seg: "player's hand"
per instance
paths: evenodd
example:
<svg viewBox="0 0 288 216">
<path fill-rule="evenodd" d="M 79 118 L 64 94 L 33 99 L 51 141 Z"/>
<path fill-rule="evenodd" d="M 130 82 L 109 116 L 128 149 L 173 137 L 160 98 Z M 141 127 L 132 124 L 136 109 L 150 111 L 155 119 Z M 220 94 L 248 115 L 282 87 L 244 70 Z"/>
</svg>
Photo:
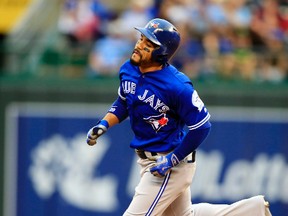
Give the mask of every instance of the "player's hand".
<svg viewBox="0 0 288 216">
<path fill-rule="evenodd" d="M 154 158 L 154 159 L 156 162 L 156 163 L 152 168 L 151 166 L 150 171 L 154 176 L 161 177 L 165 176 L 174 165 L 175 167 L 178 163 L 179 165 L 179 161 L 176 155 L 173 152 L 165 156 L 159 156 Z"/>
<path fill-rule="evenodd" d="M 87 134 L 87 138 L 86 141 L 88 145 L 92 145 L 91 146 L 96 144 L 96 142 L 97 138 L 104 134 L 107 130 L 109 126 L 107 121 L 106 120 L 102 120 L 98 122 L 98 124 L 90 129 Z"/>
</svg>

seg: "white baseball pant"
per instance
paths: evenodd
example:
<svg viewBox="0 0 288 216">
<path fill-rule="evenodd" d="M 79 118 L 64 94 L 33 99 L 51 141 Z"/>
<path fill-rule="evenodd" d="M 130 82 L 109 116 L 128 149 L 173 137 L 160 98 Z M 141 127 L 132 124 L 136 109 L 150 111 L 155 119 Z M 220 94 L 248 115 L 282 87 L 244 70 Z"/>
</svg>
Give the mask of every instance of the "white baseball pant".
<svg viewBox="0 0 288 216">
<path fill-rule="evenodd" d="M 171 170 L 165 177 L 161 178 L 154 176 L 150 173 L 150 167 L 154 165 L 156 162 L 146 159 L 138 159 L 141 169 L 140 173 L 141 177 L 139 184 L 135 187 L 135 193 L 131 202 L 128 208 L 122 216 L 192 216 L 191 207 L 191 193 L 190 188 L 197 164 L 188 162 L 189 158 L 193 156 L 190 154 L 179 164 L 171 169 Z"/>
<path fill-rule="evenodd" d="M 272 216 L 272 215 L 267 204 L 264 199 L 264 196 L 260 195 L 256 196 L 254 196 L 250 198 L 241 200 L 237 202 L 230 204 L 231 205 L 225 204 L 215 204 L 205 203 L 193 204 L 192 206 L 193 216 Z"/>
</svg>

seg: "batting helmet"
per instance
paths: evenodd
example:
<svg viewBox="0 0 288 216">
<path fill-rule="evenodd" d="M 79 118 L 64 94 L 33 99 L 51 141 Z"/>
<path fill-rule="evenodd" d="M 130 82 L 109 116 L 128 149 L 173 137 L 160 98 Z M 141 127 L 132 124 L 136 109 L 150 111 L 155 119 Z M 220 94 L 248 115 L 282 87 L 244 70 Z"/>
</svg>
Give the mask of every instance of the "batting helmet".
<svg viewBox="0 0 288 216">
<path fill-rule="evenodd" d="M 144 28 L 139 27 L 135 27 L 135 29 L 139 31 L 153 43 L 159 46 L 159 47 L 155 49 L 152 53 L 152 58 L 156 61 L 161 63 L 165 63 L 170 59 L 177 49 L 180 43 L 180 35 L 177 29 L 169 22 L 163 19 L 156 18 L 148 22 Z"/>
</svg>

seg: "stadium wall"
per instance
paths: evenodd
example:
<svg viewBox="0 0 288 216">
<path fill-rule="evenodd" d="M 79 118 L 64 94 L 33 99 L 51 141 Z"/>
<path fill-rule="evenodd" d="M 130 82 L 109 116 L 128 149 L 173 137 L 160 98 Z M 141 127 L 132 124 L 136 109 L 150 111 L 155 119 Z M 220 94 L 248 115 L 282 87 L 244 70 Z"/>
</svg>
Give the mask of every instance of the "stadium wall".
<svg viewBox="0 0 288 216">
<path fill-rule="evenodd" d="M 98 149 L 83 149 L 77 144 L 82 143 L 85 148 L 85 133 L 106 111 L 109 106 L 117 96 L 118 79 L 63 80 L 17 77 L 19 78 L 0 78 L 0 146 L 1 158 L 0 162 L 1 180 L 1 216 L 40 216 L 53 215 L 57 216 L 72 215 L 105 215 L 109 216 L 120 215 L 129 202 L 137 179 L 137 169 L 134 154 L 127 146 L 132 135 L 128 122 L 124 122 L 122 127 L 115 126 L 100 142 Z M 283 215 L 288 209 L 287 185 L 288 181 L 288 142 L 287 138 L 288 124 L 288 87 L 284 85 L 264 85 L 217 83 L 202 83 L 194 82 L 195 87 L 212 114 L 213 131 L 210 137 L 200 149 L 197 155 L 199 168 L 192 191 L 195 202 L 227 203 L 257 194 L 265 194 L 271 202 L 271 208 L 275 215 Z M 71 158 L 78 151 L 88 156 L 86 160 Z M 80 176 L 86 177 L 87 186 L 95 193 L 87 193 L 87 189 L 78 186 L 86 183 Z M 68 175 L 76 171 L 75 181 L 69 181 Z M 82 169 L 86 163 L 91 164 L 88 170 Z M 93 170 L 93 177 L 88 178 L 89 169 Z M 50 166 L 51 170 L 46 171 L 45 165 Z M 76 170 L 78 164 L 82 171 Z M 48 159 L 43 158 L 42 151 Z M 62 160 L 65 154 L 67 161 Z M 114 160 L 119 161 L 116 167 Z"/>
</svg>

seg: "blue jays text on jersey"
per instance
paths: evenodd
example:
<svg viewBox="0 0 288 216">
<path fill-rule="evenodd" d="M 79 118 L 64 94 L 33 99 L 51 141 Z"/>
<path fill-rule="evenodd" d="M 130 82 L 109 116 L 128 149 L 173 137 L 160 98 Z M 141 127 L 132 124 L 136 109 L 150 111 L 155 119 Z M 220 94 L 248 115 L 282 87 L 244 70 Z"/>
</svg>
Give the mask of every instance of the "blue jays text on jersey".
<svg viewBox="0 0 288 216">
<path fill-rule="evenodd" d="M 193 130 L 201 127 L 209 120 L 210 115 L 204 104 L 197 93 L 188 77 L 171 65 L 169 65 L 160 70 L 149 73 L 141 73 L 138 66 L 133 66 L 128 59 L 122 66 L 119 73 L 120 79 L 120 84 L 118 92 L 119 97 L 125 102 L 125 108 L 130 119 L 131 127 L 135 135 L 130 145 L 133 148 L 154 152 L 166 152 L 171 151 L 182 142 L 182 140 L 185 135 L 184 127 L 186 124 L 189 130 Z M 109 112 L 114 113 L 117 107 L 111 107 Z"/>
</svg>

